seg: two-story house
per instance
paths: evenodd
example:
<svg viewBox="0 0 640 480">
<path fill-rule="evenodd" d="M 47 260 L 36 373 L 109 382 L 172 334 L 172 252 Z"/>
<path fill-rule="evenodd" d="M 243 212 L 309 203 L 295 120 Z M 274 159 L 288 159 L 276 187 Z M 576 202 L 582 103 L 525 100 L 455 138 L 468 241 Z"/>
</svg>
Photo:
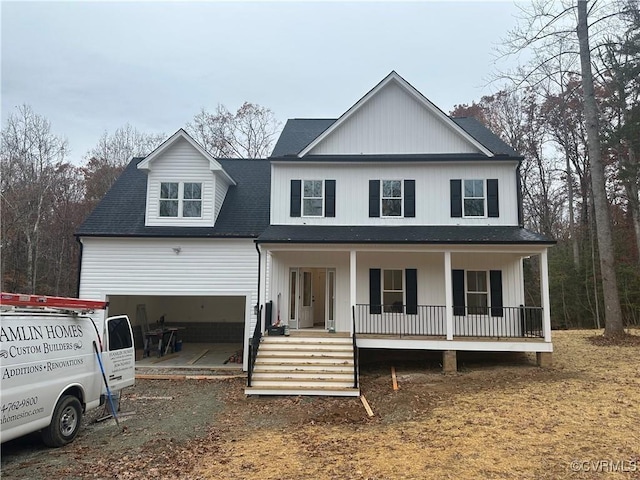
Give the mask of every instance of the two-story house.
<svg viewBox="0 0 640 480">
<path fill-rule="evenodd" d="M 182 130 L 142 161 L 135 159 L 78 233 L 84 246 L 80 295 L 92 298 L 169 295 L 177 302 L 202 303 L 206 298 L 217 304 L 243 303 L 244 367 L 249 371 L 248 394 L 357 394 L 357 351 L 364 348 L 442 350 L 444 371 L 456 370 L 456 351 L 510 351 L 537 352 L 539 364 L 549 363 L 552 350 L 549 310 L 547 250 L 555 242 L 522 228 L 519 167 L 522 157 L 474 119 L 448 117 L 394 71 L 337 119 L 289 119 L 269 160 L 224 160 L 212 158 Z M 538 255 L 541 305 L 526 305 L 523 260 Z M 289 337 L 262 335 L 269 323 L 288 325 Z M 209 324 L 206 315 L 197 320 Z"/>
</svg>

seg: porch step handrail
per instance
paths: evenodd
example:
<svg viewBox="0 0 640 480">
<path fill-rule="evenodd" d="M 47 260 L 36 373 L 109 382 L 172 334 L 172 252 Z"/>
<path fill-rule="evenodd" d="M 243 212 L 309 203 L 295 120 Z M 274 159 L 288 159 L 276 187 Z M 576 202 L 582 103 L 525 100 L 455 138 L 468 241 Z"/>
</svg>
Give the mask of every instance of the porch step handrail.
<svg viewBox="0 0 640 480">
<path fill-rule="evenodd" d="M 254 330 L 253 335 L 249 340 L 248 361 L 247 384 L 248 387 L 251 387 L 252 378 L 252 374 L 254 369 L 256 359 L 262 336 L 262 311 L 263 307 L 261 304 L 257 318 L 256 323 Z"/>
<path fill-rule="evenodd" d="M 353 323 L 352 328 L 353 326 L 352 335 L 353 351 L 354 359 L 354 388 L 358 388 L 359 380 L 359 359 L 357 343 L 356 335 L 355 316 L 355 305 L 352 308 L 352 319 Z"/>
</svg>

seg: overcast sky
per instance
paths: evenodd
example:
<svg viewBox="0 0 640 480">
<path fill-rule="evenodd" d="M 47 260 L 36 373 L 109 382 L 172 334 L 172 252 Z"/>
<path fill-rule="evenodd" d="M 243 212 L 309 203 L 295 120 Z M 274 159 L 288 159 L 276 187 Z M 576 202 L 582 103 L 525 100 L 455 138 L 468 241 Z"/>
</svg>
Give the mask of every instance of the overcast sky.
<svg viewBox="0 0 640 480">
<path fill-rule="evenodd" d="M 517 8 L 512 2 L 278 2 L 46 2 L 1 2 L 1 63 L 2 123 L 17 105 L 27 104 L 51 121 L 53 133 L 67 137 L 71 150 L 70 160 L 78 165 L 105 130 L 111 132 L 128 122 L 143 132 L 171 134 L 186 124 L 203 107 L 212 111 L 219 102 L 234 112 L 245 100 L 271 108 L 283 125 L 287 118 L 337 118 L 393 69 L 447 113 L 457 104 L 468 103 L 496 90 L 485 83 L 493 69 L 494 49 L 508 29 L 514 27 Z"/>
</svg>

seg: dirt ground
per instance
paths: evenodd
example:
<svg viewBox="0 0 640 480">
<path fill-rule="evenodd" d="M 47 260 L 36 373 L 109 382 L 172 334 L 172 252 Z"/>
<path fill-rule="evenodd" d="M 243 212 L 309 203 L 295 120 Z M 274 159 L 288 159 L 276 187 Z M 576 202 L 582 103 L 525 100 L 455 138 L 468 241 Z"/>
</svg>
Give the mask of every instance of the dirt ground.
<svg viewBox="0 0 640 480">
<path fill-rule="evenodd" d="M 554 331 L 554 366 L 549 369 L 538 368 L 531 354 L 458 355 L 459 374 L 441 375 L 438 355 L 415 353 L 413 359 L 401 361 L 375 352 L 362 358 L 361 389 L 376 415 L 370 419 L 358 398 L 282 397 L 244 397 L 244 378 L 212 380 L 140 380 L 122 396 L 120 430 L 112 419 L 96 423 L 95 419 L 103 414 L 102 408 L 85 417 L 85 425 L 73 443 L 61 449 L 47 449 L 35 435 L 2 444 L 1 474 L 3 479 L 349 479 L 504 479 L 615 478 L 640 479 L 640 331 L 634 332 L 636 339 L 625 346 L 595 345 L 590 339 L 595 331 Z M 389 367 L 396 368 L 399 390 L 393 391 Z"/>
</svg>

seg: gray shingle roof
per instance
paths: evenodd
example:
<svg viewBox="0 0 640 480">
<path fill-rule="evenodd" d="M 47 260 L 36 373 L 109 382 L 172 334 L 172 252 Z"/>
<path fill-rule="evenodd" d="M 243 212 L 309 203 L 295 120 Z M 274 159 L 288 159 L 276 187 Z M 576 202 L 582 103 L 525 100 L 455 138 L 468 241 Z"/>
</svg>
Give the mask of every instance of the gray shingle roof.
<svg viewBox="0 0 640 480">
<path fill-rule="evenodd" d="M 296 119 L 288 119 L 284 128 L 271 154 L 272 158 L 286 155 L 296 155 L 313 140 L 331 125 L 335 122 L 335 119 Z"/>
<path fill-rule="evenodd" d="M 224 169 L 236 182 L 237 186 L 230 186 L 225 200 L 214 227 L 145 227 L 147 176 L 145 172 L 137 169 L 137 165 L 144 159 L 134 158 L 102 200 L 76 232 L 76 236 L 128 236 L 151 237 L 220 237 L 255 238 L 269 225 L 270 185 L 270 166 L 268 160 L 218 159 Z"/>
<path fill-rule="evenodd" d="M 271 155 L 273 157 L 295 156 L 325 130 L 334 123 L 337 119 L 289 119 L 286 124 Z M 458 125 L 479 142 L 496 155 L 505 155 L 511 157 L 519 157 L 518 153 L 473 117 L 451 118 Z"/>
<path fill-rule="evenodd" d="M 258 243 L 399 243 L 428 244 L 555 244 L 555 241 L 541 235 L 516 226 L 358 226 L 319 226 L 297 225 L 271 225 L 258 237 Z"/>
<path fill-rule="evenodd" d="M 460 117 L 451 119 L 484 146 L 496 155 L 518 156 L 519 154 L 510 146 L 503 141 L 474 117 Z"/>
</svg>

